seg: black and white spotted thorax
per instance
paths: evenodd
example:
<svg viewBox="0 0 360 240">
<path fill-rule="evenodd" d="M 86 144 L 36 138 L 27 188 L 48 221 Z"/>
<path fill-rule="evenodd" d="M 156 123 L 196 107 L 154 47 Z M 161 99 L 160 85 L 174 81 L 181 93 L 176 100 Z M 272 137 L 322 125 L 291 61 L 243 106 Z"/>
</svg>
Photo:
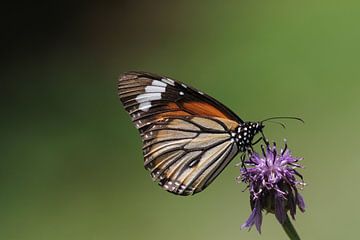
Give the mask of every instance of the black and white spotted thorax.
<svg viewBox="0 0 360 240">
<path fill-rule="evenodd" d="M 233 139 L 237 144 L 240 151 L 244 151 L 250 147 L 251 147 L 254 137 L 258 133 L 263 129 L 264 125 L 258 122 L 245 122 L 237 127 L 234 132 L 230 132 Z"/>
</svg>

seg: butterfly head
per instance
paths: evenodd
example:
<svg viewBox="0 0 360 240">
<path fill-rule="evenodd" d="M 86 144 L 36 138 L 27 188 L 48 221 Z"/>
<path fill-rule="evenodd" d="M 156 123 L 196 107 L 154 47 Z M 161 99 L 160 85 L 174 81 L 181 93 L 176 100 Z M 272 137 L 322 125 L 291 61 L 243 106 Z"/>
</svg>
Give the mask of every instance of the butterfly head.
<svg viewBox="0 0 360 240">
<path fill-rule="evenodd" d="M 264 126 L 261 122 L 245 122 L 237 128 L 237 133 L 235 137 L 235 139 L 240 149 L 240 151 L 244 151 L 253 145 L 253 139 L 260 131 L 261 133 Z"/>
</svg>

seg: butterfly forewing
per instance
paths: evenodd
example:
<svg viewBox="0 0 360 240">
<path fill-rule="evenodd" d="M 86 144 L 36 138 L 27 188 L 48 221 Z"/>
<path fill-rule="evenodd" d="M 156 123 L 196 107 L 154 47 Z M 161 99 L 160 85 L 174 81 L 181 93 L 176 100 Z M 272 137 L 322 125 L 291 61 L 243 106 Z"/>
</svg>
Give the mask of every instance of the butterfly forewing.
<svg viewBox="0 0 360 240">
<path fill-rule="evenodd" d="M 233 138 L 233 134 L 237 126 L 243 122 L 230 110 L 214 99 L 178 81 L 152 74 L 139 72 L 130 72 L 125 74 L 120 78 L 118 87 L 120 98 L 125 108 L 131 116 L 133 121 L 140 132 L 143 142 L 144 164 L 146 169 L 150 171 L 153 178 L 166 190 L 179 195 L 190 195 L 201 191 L 209 185 L 238 152 L 238 148 Z"/>
<path fill-rule="evenodd" d="M 118 85 L 119 96 L 121 101 L 132 118 L 140 132 L 143 132 L 152 121 L 169 116 L 186 116 L 193 115 L 210 116 L 228 119 L 241 123 L 243 122 L 236 114 L 216 100 L 205 94 L 200 92 L 193 88 L 182 83 L 166 77 L 162 77 L 154 74 L 139 72 L 128 72 L 120 77 Z"/>
</svg>

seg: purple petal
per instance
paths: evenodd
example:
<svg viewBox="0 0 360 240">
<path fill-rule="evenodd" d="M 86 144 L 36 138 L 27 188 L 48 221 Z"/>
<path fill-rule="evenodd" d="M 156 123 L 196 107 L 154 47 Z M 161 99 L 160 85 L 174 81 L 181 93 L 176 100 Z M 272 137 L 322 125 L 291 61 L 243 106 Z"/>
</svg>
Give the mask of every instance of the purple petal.
<svg viewBox="0 0 360 240">
<path fill-rule="evenodd" d="M 274 158 L 275 156 L 276 158 L 276 156 L 273 151 L 272 149 L 268 148 L 266 152 L 265 162 L 266 161 L 270 161 L 272 162 Z"/>
<path fill-rule="evenodd" d="M 296 193 L 296 202 L 299 208 L 302 212 L 305 212 L 305 203 L 303 198 L 297 191 Z"/>
<path fill-rule="evenodd" d="M 255 219 L 255 224 L 257 231 L 261 234 L 262 217 L 262 213 L 260 207 L 259 210 L 257 212 L 257 217 Z"/>
<path fill-rule="evenodd" d="M 241 229 L 247 228 L 251 229 L 251 228 L 255 223 L 256 229 L 257 229 L 259 233 L 261 233 L 262 215 L 261 209 L 261 205 L 259 200 L 255 200 L 255 205 L 253 209 L 251 214 L 247 220 L 241 227 Z"/>
<path fill-rule="evenodd" d="M 276 193 L 275 196 L 275 215 L 279 222 L 282 224 L 285 222 L 286 216 L 285 203 L 284 199 L 282 195 L 278 193 Z"/>
<path fill-rule="evenodd" d="M 290 193 L 288 198 L 289 198 L 287 203 L 289 208 L 290 214 L 293 220 L 295 220 L 296 210 L 296 200 L 292 192 Z"/>
<path fill-rule="evenodd" d="M 259 154 L 255 152 L 253 152 L 250 157 L 250 161 L 256 164 L 262 163 L 261 162 L 261 158 Z"/>
</svg>

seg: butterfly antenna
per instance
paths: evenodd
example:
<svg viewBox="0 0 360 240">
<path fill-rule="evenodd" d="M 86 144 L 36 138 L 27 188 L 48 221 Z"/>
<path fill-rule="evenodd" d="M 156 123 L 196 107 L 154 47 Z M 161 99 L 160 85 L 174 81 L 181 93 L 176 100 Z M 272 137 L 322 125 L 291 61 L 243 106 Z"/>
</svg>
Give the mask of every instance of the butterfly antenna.
<svg viewBox="0 0 360 240">
<path fill-rule="evenodd" d="M 275 121 L 270 120 L 269 122 L 276 124 L 282 125 L 281 126 L 285 129 L 286 129 L 286 125 L 285 124 L 281 122 Z"/>
<path fill-rule="evenodd" d="M 305 123 L 303 119 L 296 117 L 283 116 L 279 117 L 272 117 L 262 120 L 261 123 L 271 120 L 278 119 L 290 119 L 299 121 L 303 123 Z"/>
</svg>

